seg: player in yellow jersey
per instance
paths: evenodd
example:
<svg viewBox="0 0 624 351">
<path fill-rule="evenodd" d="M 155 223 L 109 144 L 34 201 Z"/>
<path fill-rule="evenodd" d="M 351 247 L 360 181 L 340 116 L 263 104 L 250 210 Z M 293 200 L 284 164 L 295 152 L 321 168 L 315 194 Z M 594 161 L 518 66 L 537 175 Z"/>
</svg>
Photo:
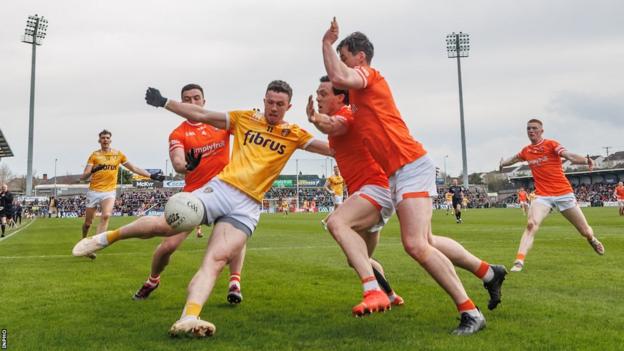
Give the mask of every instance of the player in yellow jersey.
<svg viewBox="0 0 624 351">
<path fill-rule="evenodd" d="M 446 191 L 445 195 L 446 215 L 453 211 L 452 198 L 453 200 L 453 193 L 447 192 Z"/>
<path fill-rule="evenodd" d="M 326 142 L 314 139 L 312 135 L 298 126 L 285 121 L 284 116 L 291 106 L 292 90 L 285 81 L 273 81 L 267 87 L 264 99 L 264 113 L 250 110 L 243 111 L 213 112 L 192 104 L 186 104 L 164 98 L 157 89 L 147 89 L 146 102 L 152 106 L 163 107 L 193 122 L 207 123 L 215 127 L 228 130 L 234 137 L 234 146 L 230 162 L 219 175 L 211 180 L 203 187 L 192 192 L 204 203 L 205 224 L 213 223 L 219 217 L 208 244 L 204 258 L 199 269 L 189 284 L 187 300 L 180 319 L 170 329 L 171 336 L 186 335 L 201 337 L 211 336 L 216 329 L 212 323 L 200 320 L 199 315 L 215 284 L 217 278 L 224 267 L 243 247 L 257 225 L 260 213 L 260 204 L 266 192 L 272 185 L 291 156 L 298 148 L 328 156 L 333 155 Z M 84 256 L 110 245 L 118 240 L 133 238 L 150 238 L 154 236 L 171 236 L 178 232 L 168 226 L 163 216 L 157 217 L 143 217 L 121 228 L 84 239 L 73 248 L 74 256 Z"/>
<path fill-rule="evenodd" d="M 334 175 L 327 178 L 325 185 L 325 189 L 333 195 L 334 205 L 336 209 L 343 203 L 344 187 L 345 182 L 343 178 L 340 173 L 338 166 L 334 166 Z"/>
<path fill-rule="evenodd" d="M 82 181 L 90 178 L 90 183 L 89 190 L 86 197 L 86 208 L 85 219 L 82 229 L 82 238 L 86 237 L 96 212 L 98 204 L 101 209 L 101 215 L 99 224 L 96 233 L 101 233 L 107 230 L 108 225 L 115 201 L 118 172 L 120 164 L 134 173 L 156 180 L 161 181 L 166 178 L 160 173 L 151 174 L 145 170 L 136 166 L 129 162 L 127 158 L 121 151 L 111 148 L 111 141 L 112 133 L 105 129 L 99 133 L 99 137 L 100 149 L 93 152 L 88 159 L 87 164 L 81 177 Z"/>
<path fill-rule="evenodd" d="M 284 198 L 285 199 L 280 200 L 280 204 L 281 210 L 284 216 L 287 216 L 289 212 L 289 207 L 288 200 Z"/>
</svg>

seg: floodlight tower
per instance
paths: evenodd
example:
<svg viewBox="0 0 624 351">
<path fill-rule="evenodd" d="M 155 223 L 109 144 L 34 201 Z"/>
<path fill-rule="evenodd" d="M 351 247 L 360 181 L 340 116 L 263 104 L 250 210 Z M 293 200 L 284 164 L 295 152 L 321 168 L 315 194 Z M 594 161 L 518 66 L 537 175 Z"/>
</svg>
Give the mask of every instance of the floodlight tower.
<svg viewBox="0 0 624 351">
<path fill-rule="evenodd" d="M 459 94 L 460 116 L 462 150 L 463 172 L 463 186 L 467 189 L 469 184 L 468 180 L 467 161 L 466 148 L 464 115 L 461 70 L 460 57 L 468 57 L 470 45 L 469 44 L 469 34 L 460 32 L 458 33 L 453 33 L 446 36 L 448 58 L 456 58 L 457 60 Z"/>
<path fill-rule="evenodd" d="M 30 98 L 29 125 L 28 154 L 27 165 L 26 188 L 26 195 L 29 196 L 32 194 L 32 170 L 33 148 L 34 120 L 35 87 L 35 76 L 36 54 L 36 46 L 41 44 L 46 35 L 47 25 L 47 20 L 42 16 L 35 15 L 28 17 L 24 36 L 22 42 L 32 45 L 31 77 Z"/>
</svg>

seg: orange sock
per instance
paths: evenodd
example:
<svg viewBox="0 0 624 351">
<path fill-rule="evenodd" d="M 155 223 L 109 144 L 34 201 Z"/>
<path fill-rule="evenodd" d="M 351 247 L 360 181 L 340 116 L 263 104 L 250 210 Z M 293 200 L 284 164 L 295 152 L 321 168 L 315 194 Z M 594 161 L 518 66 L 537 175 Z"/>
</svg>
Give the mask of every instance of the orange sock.
<svg viewBox="0 0 624 351">
<path fill-rule="evenodd" d="M 516 260 L 520 261 L 524 261 L 525 257 L 526 257 L 525 254 L 520 253 L 518 252 L 516 256 Z"/>
<path fill-rule="evenodd" d="M 110 244 L 114 243 L 115 241 L 119 240 L 119 234 L 120 236 L 119 229 L 114 229 L 116 230 L 109 230 L 106 234 L 106 241 Z"/>
<path fill-rule="evenodd" d="M 487 274 L 490 267 L 490 265 L 485 261 L 481 261 L 481 263 L 479 267 L 476 272 L 473 273 L 480 279 L 484 279 L 482 278 Z"/>
<path fill-rule="evenodd" d="M 476 310 L 476 306 L 475 305 L 471 299 L 469 299 L 464 302 L 456 306 L 459 312 L 459 313 L 468 312 L 466 311 Z"/>
</svg>

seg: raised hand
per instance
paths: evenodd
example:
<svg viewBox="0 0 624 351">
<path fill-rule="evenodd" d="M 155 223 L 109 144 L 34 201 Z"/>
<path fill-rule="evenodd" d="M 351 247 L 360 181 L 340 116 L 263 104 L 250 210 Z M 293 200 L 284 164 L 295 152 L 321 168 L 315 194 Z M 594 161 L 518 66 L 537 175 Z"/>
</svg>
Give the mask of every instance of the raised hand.
<svg viewBox="0 0 624 351">
<path fill-rule="evenodd" d="M 201 161 L 203 154 L 202 152 L 197 152 L 197 150 L 195 149 L 191 149 L 186 153 L 185 158 L 187 163 L 185 167 L 188 172 L 192 171 L 197 168 Z"/>
<path fill-rule="evenodd" d="M 591 159 L 589 155 L 587 155 L 586 158 L 587 158 L 587 162 L 589 171 L 592 171 L 594 166 L 593 160 Z"/>
<path fill-rule="evenodd" d="M 315 111 L 314 106 L 313 96 L 311 94 L 308 99 L 308 102 L 306 108 L 306 113 L 308 117 L 309 122 L 314 123 L 316 123 Z"/>
<path fill-rule="evenodd" d="M 335 17 L 333 17 L 333 19 L 330 25 L 330 27 L 326 32 L 323 37 L 323 42 L 332 45 L 337 41 L 339 34 L 339 27 Z"/>
<path fill-rule="evenodd" d="M 162 174 L 162 171 L 158 171 L 158 172 L 149 175 L 152 180 L 160 181 L 164 181 L 165 179 L 165 175 Z"/>
<path fill-rule="evenodd" d="M 147 103 L 148 104 L 155 107 L 163 107 L 165 106 L 167 102 L 167 98 L 163 97 L 158 89 L 149 87 L 151 88 L 148 88 L 145 95 L 145 99 Z"/>
</svg>

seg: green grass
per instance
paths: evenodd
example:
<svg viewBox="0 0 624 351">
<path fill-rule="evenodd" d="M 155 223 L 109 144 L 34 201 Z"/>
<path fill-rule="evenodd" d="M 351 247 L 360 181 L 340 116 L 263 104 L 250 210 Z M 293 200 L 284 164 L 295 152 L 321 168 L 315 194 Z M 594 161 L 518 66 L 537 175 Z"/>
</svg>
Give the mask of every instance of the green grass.
<svg viewBox="0 0 624 351">
<path fill-rule="evenodd" d="M 264 215 L 248 247 L 242 282 L 245 301 L 239 306 L 231 307 L 225 301 L 227 275 L 222 275 L 201 316 L 217 325 L 217 335 L 206 340 L 170 339 L 166 331 L 179 316 L 186 297 L 186 286 L 199 265 L 206 240 L 189 237 L 174 256 L 162 279 L 161 287 L 146 301 L 134 302 L 130 297 L 148 275 L 152 252 L 160 240 L 131 240 L 118 243 L 100 253 L 95 261 L 71 257 L 71 248 L 80 236 L 81 219 L 40 219 L 25 229 L 0 243 L 0 328 L 6 329 L 9 350 L 305 350 L 588 350 L 615 350 L 624 348 L 624 274 L 622 270 L 624 249 L 624 219 L 613 209 L 584 209 L 597 235 L 606 246 L 606 256 L 599 257 L 560 214 L 554 214 L 546 219 L 527 258 L 525 272 L 509 274 L 503 288 L 503 302 L 495 312 L 487 311 L 487 294 L 480 281 L 468 272 L 458 271 L 469 294 L 483 309 L 489 325 L 484 331 L 471 337 L 455 337 L 448 334 L 457 324 L 455 308 L 447 295 L 402 249 L 396 218 L 386 227 L 375 256 L 381 261 L 395 290 L 406 299 L 406 305 L 386 313 L 358 319 L 351 317 L 351 307 L 362 298 L 359 281 L 330 235 L 322 231 L 319 223 L 320 215 Z M 517 208 L 464 211 L 464 225 L 458 225 L 441 211 L 434 214 L 433 232 L 453 237 L 475 254 L 490 262 L 511 265 L 525 221 Z M 130 218 L 113 218 L 111 228 L 127 223 Z"/>
</svg>

